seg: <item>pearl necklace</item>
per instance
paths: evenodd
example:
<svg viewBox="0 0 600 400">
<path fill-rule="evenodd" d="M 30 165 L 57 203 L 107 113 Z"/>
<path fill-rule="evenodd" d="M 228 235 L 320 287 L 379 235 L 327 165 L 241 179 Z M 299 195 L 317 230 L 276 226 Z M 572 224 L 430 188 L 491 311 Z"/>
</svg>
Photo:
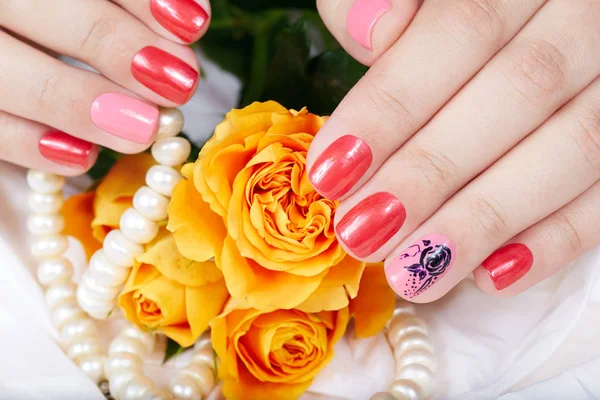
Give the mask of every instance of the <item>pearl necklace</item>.
<svg viewBox="0 0 600 400">
<path fill-rule="evenodd" d="M 118 400 L 139 400 L 200 399 L 208 395 L 215 387 L 213 350 L 210 339 L 204 338 L 196 342 L 190 363 L 179 371 L 172 379 L 168 391 L 159 388 L 143 372 L 143 358 L 153 351 L 156 337 L 131 325 L 126 326 L 111 343 L 107 355 L 103 352 L 93 319 L 107 319 L 117 307 L 117 298 L 137 257 L 143 253 L 143 245 L 152 241 L 158 233 L 158 222 L 167 219 L 167 208 L 173 188 L 182 178 L 177 168 L 189 158 L 191 144 L 184 138 L 176 137 L 183 128 L 183 116 L 178 109 L 161 109 L 158 138 L 151 148 L 152 155 L 158 164 L 149 169 L 146 176 L 146 184 L 135 193 L 132 206 L 121 215 L 120 228 L 113 230 L 106 236 L 102 248 L 93 255 L 78 287 L 72 282 L 73 266 L 63 255 L 68 246 L 67 238 L 62 233 L 65 222 L 60 212 L 63 202 L 62 189 L 66 179 L 55 174 L 32 170 L 28 172 L 27 181 L 31 191 L 27 202 L 32 212 L 28 219 L 28 229 L 32 236 L 31 253 L 39 262 L 37 276 L 40 283 L 46 287 L 45 299 L 66 354 L 108 395 L 107 380 L 111 396 Z M 414 307 L 403 301 L 397 308 L 386 329 L 387 337 L 396 358 L 396 378 L 387 391 L 375 394 L 370 400 L 425 399 L 433 395 L 433 373 L 435 369 L 432 346 L 428 338 L 425 322 L 414 316 Z"/>
</svg>

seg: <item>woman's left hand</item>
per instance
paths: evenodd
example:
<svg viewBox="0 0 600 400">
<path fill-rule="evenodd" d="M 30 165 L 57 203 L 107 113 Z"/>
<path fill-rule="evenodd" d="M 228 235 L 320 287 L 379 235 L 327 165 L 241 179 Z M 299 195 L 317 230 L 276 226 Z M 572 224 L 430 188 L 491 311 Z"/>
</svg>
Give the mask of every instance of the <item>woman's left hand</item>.
<svg viewBox="0 0 600 400">
<path fill-rule="evenodd" d="M 444 295 L 472 272 L 478 285 L 489 294 L 508 296 L 517 294 L 553 274 L 600 241 L 600 2 L 588 0 L 426 0 L 421 7 L 418 0 L 319 0 L 319 9 L 330 30 L 355 58 L 373 67 L 338 107 L 314 141 L 308 156 L 309 177 L 317 190 L 327 198 L 342 200 L 336 215 L 336 231 L 345 248 L 355 257 L 370 261 L 386 258 L 387 279 L 398 295 L 416 302 L 429 302 Z M 415 12 L 416 17 L 404 32 Z"/>
</svg>

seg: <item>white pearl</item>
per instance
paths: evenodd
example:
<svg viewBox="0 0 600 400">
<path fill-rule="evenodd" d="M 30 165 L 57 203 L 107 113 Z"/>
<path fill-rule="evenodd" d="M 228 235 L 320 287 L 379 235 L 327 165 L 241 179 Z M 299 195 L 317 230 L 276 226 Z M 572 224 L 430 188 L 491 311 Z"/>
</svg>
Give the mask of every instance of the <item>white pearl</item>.
<svg viewBox="0 0 600 400">
<path fill-rule="evenodd" d="M 388 392 L 378 392 L 371 396 L 370 400 L 396 400 L 396 399 L 393 395 Z"/>
<path fill-rule="evenodd" d="M 184 118 L 182 113 L 179 109 L 175 108 L 160 108 L 159 129 L 157 137 L 159 139 L 176 136 L 182 131 L 184 124 Z"/>
<path fill-rule="evenodd" d="M 129 240 L 120 230 L 114 229 L 106 235 L 103 245 L 104 252 L 108 259 L 116 266 L 126 268 L 130 268 L 134 263 L 134 259 L 144 253 L 144 250 L 142 246 Z"/>
<path fill-rule="evenodd" d="M 51 309 L 53 309 L 60 304 L 67 302 L 71 302 L 75 300 L 76 296 L 75 291 L 76 287 L 72 282 L 64 281 L 56 282 L 52 284 L 47 288 L 45 296 L 46 305 Z"/>
<path fill-rule="evenodd" d="M 136 243 L 143 244 L 149 243 L 151 241 L 156 237 L 159 229 L 157 223 L 146 218 L 136 210 L 134 208 L 130 208 L 121 215 L 120 222 L 120 228 L 122 232 L 127 238 Z"/>
<path fill-rule="evenodd" d="M 170 197 L 173 189 L 182 178 L 181 174 L 177 171 L 170 167 L 161 165 L 153 165 L 148 171 L 146 177 L 146 182 L 149 187 L 159 194 Z"/>
<path fill-rule="evenodd" d="M 173 167 L 174 166 L 180 165 L 187 161 L 191 151 L 191 145 L 189 141 L 182 137 L 173 137 L 171 138 L 166 138 L 157 140 L 152 147 L 151 152 L 155 160 L 160 164 Z"/>
<path fill-rule="evenodd" d="M 120 289 L 117 287 L 111 287 L 99 284 L 91 277 L 89 268 L 83 272 L 81 280 L 80 286 L 84 286 L 89 290 L 89 295 L 97 299 L 106 301 L 107 302 L 111 302 L 115 300 L 120 292 Z"/>
<path fill-rule="evenodd" d="M 190 362 L 200 364 L 205 364 L 212 368 L 214 364 L 215 359 L 215 355 L 212 349 L 206 348 L 195 351 Z"/>
<path fill-rule="evenodd" d="M 148 354 L 152 353 L 154 349 L 155 341 L 155 336 L 149 333 L 141 331 L 141 330 L 134 326 L 127 326 L 121 331 L 120 335 L 124 337 L 129 337 L 138 340 L 143 343 L 145 347 Z"/>
<path fill-rule="evenodd" d="M 181 370 L 180 374 L 185 375 L 191 377 L 200 388 L 203 395 L 206 396 L 211 392 L 215 384 L 215 379 L 213 370 L 204 364 L 190 364 Z"/>
<path fill-rule="evenodd" d="M 420 318 L 413 316 L 398 316 L 397 318 L 393 319 L 387 333 L 388 340 L 392 347 L 396 347 L 404 335 L 413 332 L 419 332 L 425 335 L 429 334 L 425 321 Z"/>
<path fill-rule="evenodd" d="M 87 337 L 83 337 L 76 339 L 68 349 L 67 352 L 68 357 L 74 361 L 77 362 L 87 356 L 92 355 L 97 355 L 101 353 L 101 346 L 97 337 L 95 336 L 89 336 Z"/>
<path fill-rule="evenodd" d="M 94 322 L 87 318 L 83 318 L 68 322 L 64 325 L 60 331 L 60 339 L 63 344 L 69 345 L 75 340 L 82 337 L 93 336 L 97 336 L 97 332 Z"/>
<path fill-rule="evenodd" d="M 64 303 L 56 307 L 52 313 L 52 319 L 54 324 L 58 330 L 61 330 L 66 323 L 68 322 L 86 317 L 85 313 L 79 306 L 76 302 L 71 302 L 67 303 Z"/>
<path fill-rule="evenodd" d="M 155 386 L 153 382 L 149 378 L 142 374 L 138 374 L 126 384 L 122 392 L 122 397 L 121 395 L 120 400 L 137 400 L 141 399 L 144 393 Z"/>
<path fill-rule="evenodd" d="M 114 287 L 118 287 L 125 283 L 129 275 L 129 269 L 118 267 L 113 264 L 107 257 L 103 249 L 99 249 L 91 258 L 89 265 L 90 276 L 94 282 L 101 286 Z"/>
<path fill-rule="evenodd" d="M 65 182 L 65 178 L 54 174 L 41 171 L 30 170 L 27 175 L 27 181 L 30 188 L 35 191 L 40 193 L 47 194 L 55 193 L 61 190 Z"/>
<path fill-rule="evenodd" d="M 100 355 L 90 355 L 81 358 L 78 363 L 79 368 L 85 373 L 96 383 L 98 383 L 104 379 L 104 363 L 105 357 Z"/>
<path fill-rule="evenodd" d="M 128 383 L 133 380 L 140 376 L 144 376 L 140 372 L 132 370 L 128 370 L 114 375 L 109 379 L 109 385 L 111 396 L 117 399 L 122 399 L 125 389 Z"/>
<path fill-rule="evenodd" d="M 33 235 L 51 235 L 60 233 L 64 229 L 65 223 L 64 217 L 59 214 L 45 214 L 33 213 L 28 218 L 27 224 L 29 232 Z"/>
<path fill-rule="evenodd" d="M 434 352 L 434 348 L 429 339 L 428 336 L 420 332 L 411 332 L 403 336 L 400 342 L 396 345 L 395 349 L 395 353 L 398 357 L 404 352 L 413 349 L 424 349 L 428 351 L 433 354 Z"/>
<path fill-rule="evenodd" d="M 110 356 L 114 355 L 118 353 L 131 353 L 140 357 L 144 356 L 146 353 L 146 348 L 143 343 L 139 340 L 130 337 L 120 336 L 119 336 L 111 342 L 109 349 L 109 354 Z"/>
<path fill-rule="evenodd" d="M 153 387 L 145 392 L 143 396 L 142 395 L 141 400 L 171 400 L 173 399 L 172 395 L 168 392 L 162 389 L 155 387 Z"/>
<path fill-rule="evenodd" d="M 28 203 L 29 207 L 33 212 L 37 213 L 50 214 L 59 212 L 63 204 L 63 197 L 62 192 L 46 194 L 32 191 L 28 196 Z"/>
<path fill-rule="evenodd" d="M 68 246 L 68 242 L 66 236 L 62 235 L 49 235 L 45 236 L 41 236 L 33 238 L 31 245 L 31 252 L 34 257 L 41 259 L 56 257 L 62 254 L 66 250 Z"/>
<path fill-rule="evenodd" d="M 426 350 L 422 349 L 414 348 L 416 349 L 410 349 L 401 353 L 398 353 L 395 348 L 394 354 L 397 362 L 396 367 L 401 368 L 413 364 L 418 364 L 423 365 L 427 367 L 434 372 L 436 371 L 436 362 L 433 354 Z"/>
<path fill-rule="evenodd" d="M 157 193 L 147 186 L 142 186 L 135 194 L 133 200 L 134 208 L 138 211 L 145 217 L 153 221 L 160 221 L 167 218 L 167 210 L 169 203 L 168 199 Z"/>
<path fill-rule="evenodd" d="M 202 393 L 201 389 L 191 377 L 183 375 L 176 375 L 170 384 L 170 390 L 174 397 L 179 400 L 183 400 L 192 399 L 197 400 L 202 398 Z"/>
<path fill-rule="evenodd" d="M 87 312 L 91 316 L 96 319 L 108 319 L 110 313 L 116 306 L 116 299 L 100 299 L 87 286 L 82 284 L 77 289 L 77 301 L 81 308 Z"/>
<path fill-rule="evenodd" d="M 423 398 L 430 398 L 434 393 L 434 376 L 431 370 L 423 365 L 413 364 L 404 367 L 397 371 L 397 380 L 406 380 L 414 382 L 421 390 Z"/>
<path fill-rule="evenodd" d="M 73 267 L 70 261 L 63 257 L 60 258 L 48 259 L 39 264 L 37 272 L 37 277 L 40 283 L 45 286 L 49 285 L 54 282 L 65 281 L 70 281 L 73 274 Z"/>
<path fill-rule="evenodd" d="M 424 399 L 420 391 L 418 386 L 413 381 L 404 379 L 397 379 L 389 386 L 388 391 L 395 399 L 400 400 L 419 400 Z"/>
<path fill-rule="evenodd" d="M 213 348 L 212 343 L 210 336 L 205 334 L 198 339 L 194 345 L 194 348 L 198 350 L 201 349 L 209 349 L 212 351 Z"/>
<path fill-rule="evenodd" d="M 106 376 L 110 379 L 116 374 L 131 370 L 136 371 L 142 372 L 142 362 L 141 358 L 137 355 L 132 353 L 115 353 L 106 360 L 104 367 Z"/>
</svg>

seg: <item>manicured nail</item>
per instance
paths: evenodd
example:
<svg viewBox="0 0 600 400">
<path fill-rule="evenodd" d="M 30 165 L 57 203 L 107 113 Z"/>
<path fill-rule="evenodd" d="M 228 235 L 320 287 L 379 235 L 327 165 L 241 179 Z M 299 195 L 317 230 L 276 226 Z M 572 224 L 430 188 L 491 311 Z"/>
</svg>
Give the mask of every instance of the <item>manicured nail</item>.
<svg viewBox="0 0 600 400">
<path fill-rule="evenodd" d="M 90 166 L 90 159 L 96 150 L 96 146 L 91 143 L 69 135 L 63 132 L 57 131 L 52 131 L 44 134 L 41 138 L 38 147 L 42 156 L 51 161 L 69 167 L 84 169 Z"/>
<path fill-rule="evenodd" d="M 520 279 L 531 269 L 533 262 L 533 254 L 527 246 L 519 243 L 514 243 L 505 246 L 497 250 L 481 264 L 488 273 L 494 284 L 497 290 L 502 290 L 513 284 Z"/>
<path fill-rule="evenodd" d="M 338 234 L 338 238 L 358 257 L 363 258 L 372 254 L 387 242 L 391 237 L 395 235 L 402 226 L 406 218 L 406 212 L 404 207 L 400 201 L 390 193 L 380 192 L 372 195 L 362 200 L 344 216 L 338 224 L 336 229 Z"/>
<path fill-rule="evenodd" d="M 198 83 L 199 73 L 182 60 L 156 47 L 148 46 L 137 53 L 134 57 L 131 68 L 133 76 L 141 83 L 158 94 L 178 104 L 182 104 L 188 101 L 193 94 Z"/>
<path fill-rule="evenodd" d="M 392 8 L 391 0 L 356 0 L 350 9 L 347 21 L 347 28 L 351 37 L 368 50 L 372 50 L 372 32 L 377 21 L 380 17 Z"/>
<path fill-rule="evenodd" d="M 349 191 L 362 177 L 369 168 L 372 162 L 372 153 L 368 144 L 360 138 L 350 135 L 346 135 L 341 137 L 331 144 L 317 159 L 310 172 L 310 180 L 314 187 L 324 196 L 329 199 L 335 200 L 341 197 Z"/>
<path fill-rule="evenodd" d="M 430 234 L 417 241 L 400 255 L 394 259 L 385 271 L 388 282 L 394 291 L 405 299 L 411 299 L 421 294 L 425 291 L 430 288 L 446 274 L 453 264 L 456 253 L 456 249 L 454 244 L 451 240 L 440 234 Z"/>
<path fill-rule="evenodd" d="M 151 142 L 157 129 L 159 117 L 159 112 L 158 108 L 149 104 L 129 96 L 118 93 L 105 93 L 96 98 L 91 107 L 91 118 L 96 126 L 105 131 L 118 137 L 138 143 L 147 144 Z"/>
<path fill-rule="evenodd" d="M 195 0 L 151 0 L 151 12 L 155 19 L 166 29 L 186 43 L 191 43 L 197 38 L 198 34 L 208 19 L 208 14 Z"/>
</svg>

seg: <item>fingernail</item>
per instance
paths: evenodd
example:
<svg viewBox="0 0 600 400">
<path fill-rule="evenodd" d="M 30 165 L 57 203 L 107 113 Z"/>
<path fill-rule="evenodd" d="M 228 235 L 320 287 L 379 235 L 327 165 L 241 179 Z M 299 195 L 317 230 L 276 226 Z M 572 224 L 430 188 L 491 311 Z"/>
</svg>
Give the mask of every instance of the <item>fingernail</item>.
<svg viewBox="0 0 600 400">
<path fill-rule="evenodd" d="M 310 174 L 310 180 L 317 191 L 327 198 L 334 200 L 340 198 L 350 190 L 362 177 L 369 168 L 372 162 L 372 153 L 368 144 L 360 138 L 350 135 L 346 135 L 338 139 L 329 146 L 318 158 L 312 168 Z"/>
<path fill-rule="evenodd" d="M 394 259 L 385 271 L 388 282 L 394 291 L 405 299 L 411 299 L 421 294 L 430 288 L 436 283 L 446 274 L 453 264 L 456 253 L 456 249 L 454 244 L 451 240 L 440 234 L 430 234 L 417 241 L 400 255 Z"/>
<path fill-rule="evenodd" d="M 51 161 L 69 167 L 84 169 L 90 166 L 90 158 L 96 150 L 96 147 L 91 143 L 69 135 L 63 132 L 57 131 L 52 131 L 44 134 L 41 138 L 38 147 L 42 156 Z"/>
<path fill-rule="evenodd" d="M 96 126 L 105 131 L 118 137 L 138 143 L 146 144 L 150 143 L 157 129 L 159 114 L 158 108 L 139 100 L 123 94 L 117 93 L 105 93 L 96 98 L 91 107 L 91 118 Z"/>
<path fill-rule="evenodd" d="M 338 238 L 357 256 L 362 258 L 371 255 L 387 242 L 402 226 L 406 218 L 406 212 L 404 207 L 400 201 L 390 193 L 380 192 L 372 195 L 362 200 L 343 217 L 337 226 Z"/>
<path fill-rule="evenodd" d="M 134 77 L 141 83 L 158 94 L 178 104 L 182 104 L 188 101 L 194 93 L 199 77 L 199 73 L 182 60 L 156 47 L 148 46 L 137 53 L 134 57 L 131 70 Z"/>
<path fill-rule="evenodd" d="M 513 284 L 520 279 L 531 269 L 533 262 L 533 254 L 527 246 L 519 243 L 512 243 L 497 250 L 481 264 L 488 273 L 494 284 L 497 290 L 502 290 Z"/>
<path fill-rule="evenodd" d="M 196 39 L 201 29 L 205 24 L 208 19 L 208 14 L 195 0 L 151 0 L 151 10 L 152 14 L 159 24 L 186 43 L 190 43 Z"/>
<path fill-rule="evenodd" d="M 392 8 L 391 0 L 356 0 L 350 9 L 347 21 L 347 28 L 351 37 L 368 50 L 372 50 L 372 32 L 377 21 L 380 17 Z"/>
</svg>

